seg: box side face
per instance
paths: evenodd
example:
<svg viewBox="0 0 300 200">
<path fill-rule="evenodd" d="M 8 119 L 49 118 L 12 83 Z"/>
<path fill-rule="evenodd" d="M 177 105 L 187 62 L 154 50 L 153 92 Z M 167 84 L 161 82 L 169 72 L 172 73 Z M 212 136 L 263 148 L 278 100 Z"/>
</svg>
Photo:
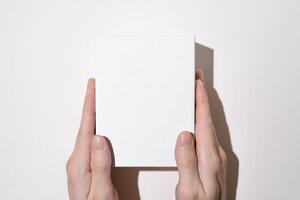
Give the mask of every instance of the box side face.
<svg viewBox="0 0 300 200">
<path fill-rule="evenodd" d="M 97 61 L 95 73 L 96 81 L 96 123 L 97 133 L 106 135 L 111 141 L 113 148 L 116 166 L 175 166 L 174 151 L 177 136 L 181 131 L 186 130 L 193 132 L 194 126 L 194 43 L 193 37 L 99 37 L 97 40 Z"/>
</svg>

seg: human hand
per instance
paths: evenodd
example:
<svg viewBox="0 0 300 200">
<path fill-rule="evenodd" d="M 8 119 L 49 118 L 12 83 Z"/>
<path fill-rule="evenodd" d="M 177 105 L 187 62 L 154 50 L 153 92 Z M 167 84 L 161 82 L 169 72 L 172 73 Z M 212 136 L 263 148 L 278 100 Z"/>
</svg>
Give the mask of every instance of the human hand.
<svg viewBox="0 0 300 200">
<path fill-rule="evenodd" d="M 197 70 L 196 75 L 196 88 L 195 90 L 196 112 L 195 136 L 188 132 L 183 132 L 178 136 L 175 151 L 175 156 L 179 173 L 179 181 L 176 187 L 176 200 L 226 200 L 226 165 L 227 159 L 225 153 L 219 144 L 216 135 L 216 133 L 210 113 L 208 97 L 207 96 L 203 82 L 203 76 L 201 72 Z"/>
<path fill-rule="evenodd" d="M 68 189 L 70 200 L 118 200 L 118 194 L 112 183 L 111 176 L 111 157 L 108 145 L 104 137 L 98 135 L 94 135 L 95 125 L 95 79 L 89 79 L 84 103 L 81 122 L 74 150 L 67 163 Z"/>
</svg>

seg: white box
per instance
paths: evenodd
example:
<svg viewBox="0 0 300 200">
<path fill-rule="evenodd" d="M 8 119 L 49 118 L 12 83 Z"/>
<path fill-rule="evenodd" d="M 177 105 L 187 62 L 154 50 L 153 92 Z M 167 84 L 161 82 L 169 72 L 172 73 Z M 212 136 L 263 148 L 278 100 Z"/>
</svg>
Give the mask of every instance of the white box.
<svg viewBox="0 0 300 200">
<path fill-rule="evenodd" d="M 102 36 L 97 38 L 96 43 L 96 67 L 95 71 L 96 85 L 96 127 L 97 133 L 107 136 L 111 143 L 113 148 L 115 166 L 176 166 L 174 155 L 174 149 L 177 137 L 180 132 L 185 130 L 193 132 L 194 128 L 194 109 L 195 51 L 194 36 Z"/>
</svg>

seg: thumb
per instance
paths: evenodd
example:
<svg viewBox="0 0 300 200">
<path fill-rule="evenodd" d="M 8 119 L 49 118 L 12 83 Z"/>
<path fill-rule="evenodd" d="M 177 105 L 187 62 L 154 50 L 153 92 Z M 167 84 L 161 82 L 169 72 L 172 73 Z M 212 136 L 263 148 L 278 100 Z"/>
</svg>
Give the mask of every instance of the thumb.
<svg viewBox="0 0 300 200">
<path fill-rule="evenodd" d="M 198 172 L 198 163 L 196 153 L 195 145 L 195 141 L 192 134 L 189 132 L 182 132 L 178 137 L 175 150 L 175 156 L 179 174 L 179 182 L 176 188 L 176 195 L 178 199 L 187 199 L 192 198 L 198 195 L 199 190 L 199 186 L 201 185 Z"/>
<path fill-rule="evenodd" d="M 99 135 L 95 135 L 92 139 L 91 158 L 91 165 L 92 181 L 92 185 L 102 186 L 106 184 L 111 184 L 111 158 L 109 148 L 105 138 L 104 137 Z"/>
</svg>

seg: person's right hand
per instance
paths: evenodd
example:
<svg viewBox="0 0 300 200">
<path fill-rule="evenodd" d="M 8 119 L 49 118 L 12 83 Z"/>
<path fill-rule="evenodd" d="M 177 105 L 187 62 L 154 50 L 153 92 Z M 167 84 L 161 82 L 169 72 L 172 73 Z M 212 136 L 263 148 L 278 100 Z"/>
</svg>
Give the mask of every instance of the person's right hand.
<svg viewBox="0 0 300 200">
<path fill-rule="evenodd" d="M 175 151 L 175 155 L 179 173 L 179 181 L 176 188 L 176 200 L 226 200 L 226 164 L 227 160 L 226 155 L 218 142 L 215 130 L 210 113 L 208 98 L 205 89 L 203 82 L 203 76 L 201 72 L 197 70 L 196 75 L 196 87 L 195 92 L 196 100 L 196 113 L 195 138 L 191 132 L 182 132 L 178 137 Z"/>
</svg>

